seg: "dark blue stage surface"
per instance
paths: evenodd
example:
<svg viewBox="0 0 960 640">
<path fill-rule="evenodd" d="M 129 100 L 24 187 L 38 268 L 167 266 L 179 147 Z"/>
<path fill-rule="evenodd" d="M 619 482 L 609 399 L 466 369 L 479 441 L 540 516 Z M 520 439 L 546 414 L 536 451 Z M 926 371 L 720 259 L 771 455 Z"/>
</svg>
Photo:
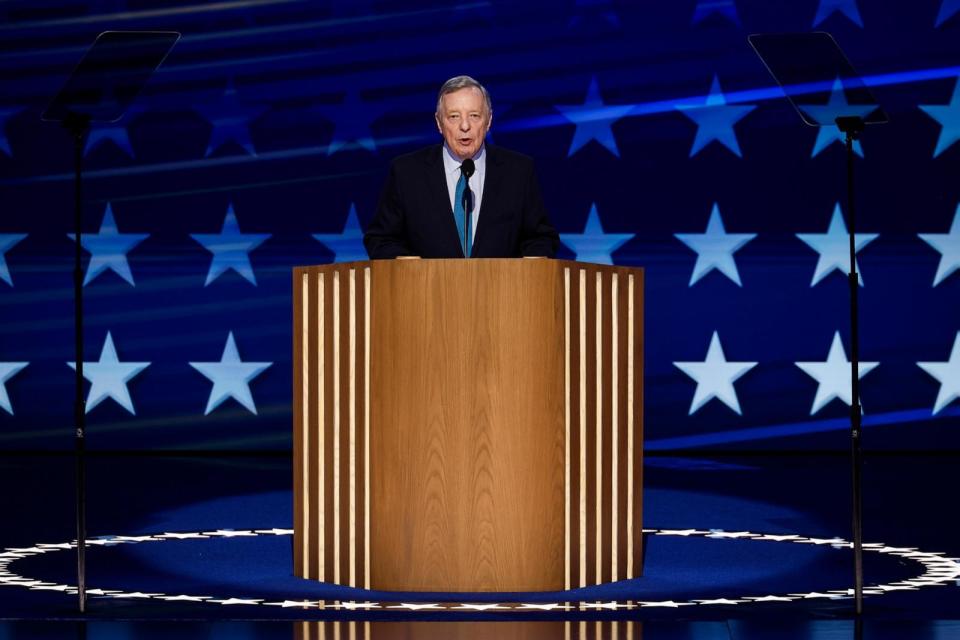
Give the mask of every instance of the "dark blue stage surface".
<svg viewBox="0 0 960 640">
<path fill-rule="evenodd" d="M 315 620 L 418 621 L 629 621 L 648 623 L 642 637 L 775 637 L 812 639 L 846 637 L 851 609 L 852 553 L 848 545 L 848 465 L 842 455 L 761 455 L 696 458 L 655 456 L 648 459 L 645 522 L 649 530 L 643 578 L 561 593 L 497 594 L 405 594 L 355 590 L 292 577 L 290 463 L 285 457 L 244 457 L 96 456 L 90 460 L 90 534 L 94 543 L 89 553 L 90 620 L 271 621 Z M 960 550 L 952 489 L 955 484 L 956 455 L 874 455 L 866 460 L 866 638 L 882 638 L 881 630 L 908 629 L 915 638 L 948 638 L 959 629 L 946 623 L 960 610 Z M 2 461 L 3 486 L 33 488 L 6 491 L 0 503 L 5 521 L 0 571 L 0 618 L 28 621 L 75 618 L 75 554 L 62 544 L 73 539 L 71 457 L 5 456 Z M 715 625 L 669 626 L 669 620 L 746 624 L 737 634 L 714 636 Z M 786 635 L 757 634 L 757 630 L 779 627 Z M 291 626 L 262 627 L 289 634 Z M 262 637 L 251 624 L 248 637 Z"/>
<path fill-rule="evenodd" d="M 956 494 L 960 441 L 960 0 L 691 0 L 634 2 L 607 0 L 422 2 L 253 0 L 214 3 L 136 0 L 7 0 L 0 3 L 0 621 L 0 639 L 80 637 L 96 638 L 541 637 L 747 638 L 960 638 L 960 541 Z M 645 267 L 645 577 L 636 580 L 552 594 L 399 594 L 358 591 L 295 579 L 291 560 L 291 267 L 366 259 L 360 236 L 374 213 L 390 158 L 440 141 L 432 118 L 441 82 L 464 72 L 491 90 L 494 114 L 490 142 L 533 156 L 561 246 L 559 258 Z M 848 445 L 850 386 L 844 151 L 839 130 L 804 126 L 746 41 L 751 32 L 832 32 L 890 116 L 890 124 L 870 126 L 856 148 L 865 466 L 866 615 L 861 629 L 852 624 Z M 85 146 L 84 278 L 89 467 L 89 625 L 77 624 L 74 563 L 72 200 L 71 139 L 39 116 L 98 33 L 110 29 L 174 29 L 184 36 L 122 121 L 94 127 Z M 458 628 L 413 624 L 481 620 L 538 625 Z M 849 96 L 835 89 L 810 97 L 823 107 L 845 105 Z"/>
</svg>

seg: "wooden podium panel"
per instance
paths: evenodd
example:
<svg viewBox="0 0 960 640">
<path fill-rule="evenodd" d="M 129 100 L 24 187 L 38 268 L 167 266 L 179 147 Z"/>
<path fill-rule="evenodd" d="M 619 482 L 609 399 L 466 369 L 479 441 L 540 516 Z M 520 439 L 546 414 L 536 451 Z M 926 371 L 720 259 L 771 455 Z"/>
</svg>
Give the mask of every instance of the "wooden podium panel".
<svg viewBox="0 0 960 640">
<path fill-rule="evenodd" d="M 378 590 L 427 591 L 533 591 L 556 590 L 640 576 L 641 551 L 642 351 L 642 270 L 545 260 L 397 260 L 297 268 L 294 274 L 295 574 L 303 577 Z"/>
</svg>

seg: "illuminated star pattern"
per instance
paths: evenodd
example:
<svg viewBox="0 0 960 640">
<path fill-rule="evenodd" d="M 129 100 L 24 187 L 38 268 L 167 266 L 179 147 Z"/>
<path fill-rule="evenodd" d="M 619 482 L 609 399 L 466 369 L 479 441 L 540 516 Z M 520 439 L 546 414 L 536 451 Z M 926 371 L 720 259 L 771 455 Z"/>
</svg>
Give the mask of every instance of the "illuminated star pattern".
<svg viewBox="0 0 960 640">
<path fill-rule="evenodd" d="M 6 135 L 6 121 L 13 116 L 19 113 L 23 109 L 17 108 L 12 109 L 0 109 L 0 150 L 8 156 L 13 156 L 12 150 Z"/>
<path fill-rule="evenodd" d="M 826 361 L 818 362 L 796 362 L 795 365 L 817 381 L 818 386 L 811 410 L 809 415 L 813 415 L 834 399 L 839 399 L 849 406 L 852 401 L 851 376 L 851 365 L 846 355 L 839 332 L 835 332 Z M 866 362 L 860 361 L 858 365 L 858 378 L 862 378 L 877 366 L 879 362 Z"/>
<path fill-rule="evenodd" d="M 820 0 L 813 23 L 814 28 L 819 25 L 833 14 L 838 12 L 843 14 L 858 26 L 862 28 L 864 25 L 857 5 L 856 0 Z"/>
<path fill-rule="evenodd" d="M 114 218 L 111 206 L 108 202 L 100 228 L 97 234 L 86 234 L 81 236 L 81 245 L 91 254 L 83 284 L 85 286 L 106 270 L 111 270 L 132 286 L 136 286 L 127 259 L 126 254 L 149 236 L 149 234 L 120 233 Z M 76 234 L 68 233 L 70 239 L 75 240 Z"/>
<path fill-rule="evenodd" d="M 239 145 L 250 155 L 257 155 L 250 133 L 250 123 L 268 110 L 266 107 L 261 107 L 244 105 L 239 102 L 237 92 L 231 81 L 227 87 L 223 96 L 218 102 L 194 107 L 213 126 L 204 156 L 209 156 L 226 143 L 233 142 Z"/>
<path fill-rule="evenodd" d="M 922 105 L 918 107 L 937 121 L 941 128 L 937 143 L 932 156 L 937 157 L 960 139 L 960 77 L 955 84 L 953 93 L 949 103 L 945 105 Z"/>
<path fill-rule="evenodd" d="M 634 108 L 630 105 L 605 105 L 601 96 L 595 75 L 591 80 L 584 103 L 580 105 L 555 105 L 556 109 L 568 120 L 576 125 L 575 132 L 568 151 L 568 158 L 591 141 L 596 141 L 618 158 L 620 155 L 612 129 L 612 124 L 629 113 Z"/>
<path fill-rule="evenodd" d="M 191 234 L 192 238 L 214 254 L 203 286 L 207 286 L 227 270 L 233 270 L 253 285 L 257 284 L 253 269 L 248 254 L 271 236 L 271 234 L 244 234 L 240 232 L 239 225 L 231 203 L 228 208 L 220 234 Z"/>
<path fill-rule="evenodd" d="M 148 362 L 119 362 L 111 333 L 108 331 L 98 362 L 84 362 L 83 369 L 83 376 L 91 385 L 86 402 L 86 413 L 90 412 L 105 399 L 111 398 L 130 413 L 135 415 L 135 409 L 127 387 L 128 382 L 152 363 Z M 67 362 L 70 367 L 76 371 L 76 362 Z"/>
<path fill-rule="evenodd" d="M 716 15 L 721 16 L 737 26 L 742 26 L 742 24 L 735 4 L 733 0 L 700 0 L 695 7 L 694 14 L 692 20 L 693 25 L 699 24 L 711 16 Z"/>
<path fill-rule="evenodd" d="M 92 126 L 88 134 L 83 155 L 88 155 L 93 149 L 109 141 L 131 158 L 135 155 L 129 136 L 127 125 L 144 111 L 141 107 L 131 106 L 127 110 L 122 119 L 115 123 L 98 123 Z"/>
<path fill-rule="evenodd" d="M 0 408 L 4 409 L 8 414 L 13 415 L 14 413 L 5 384 L 9 379 L 30 364 L 27 362 L 0 362 Z"/>
<path fill-rule="evenodd" d="M 335 105 L 318 107 L 317 110 L 326 118 L 334 123 L 335 128 L 327 150 L 328 157 L 340 150 L 360 147 L 372 153 L 377 151 L 375 139 L 371 131 L 372 123 L 386 112 L 388 106 L 378 103 L 374 103 L 362 100 L 357 92 L 348 92 L 342 103 Z"/>
<path fill-rule="evenodd" d="M 609 234 L 604 232 L 601 223 L 596 204 L 592 204 L 583 232 L 579 234 L 560 234 L 561 241 L 575 253 L 575 259 L 579 261 L 611 265 L 613 264 L 612 253 L 628 241 L 633 238 L 635 234 Z"/>
<path fill-rule="evenodd" d="M 13 287 L 13 281 L 6 261 L 5 254 L 8 251 L 25 238 L 27 237 L 27 234 L 0 234 L 0 279 Z"/>
<path fill-rule="evenodd" d="M 691 286 L 715 269 L 735 282 L 739 286 L 743 286 L 733 257 L 733 253 L 754 238 L 757 234 L 730 234 L 726 232 L 717 203 L 713 207 L 705 233 L 699 234 L 674 234 L 677 238 L 698 254 L 689 285 Z"/>
<path fill-rule="evenodd" d="M 869 114 L 876 110 L 876 105 L 850 105 L 847 101 L 841 79 L 837 78 L 834 82 L 828 102 L 824 105 L 800 105 L 800 107 L 812 120 L 820 125 L 817 130 L 817 137 L 810 157 L 815 157 L 828 146 L 834 143 L 839 143 L 845 147 L 845 135 L 835 123 L 837 117 L 845 116 L 866 118 Z M 856 154 L 863 157 L 863 151 L 859 140 L 854 140 L 853 147 Z"/>
<path fill-rule="evenodd" d="M 314 238 L 329 248 L 334 254 L 334 262 L 346 262 L 368 260 L 368 255 L 363 244 L 363 232 L 358 219 L 355 203 L 351 203 L 347 218 L 340 234 L 313 234 Z"/>
<path fill-rule="evenodd" d="M 955 15 L 960 11 L 960 0 L 943 0 L 938 13 L 935 24 L 935 27 L 939 27 L 945 22 Z"/>
<path fill-rule="evenodd" d="M 849 239 L 840 204 L 836 203 L 827 232 L 823 234 L 814 234 L 808 233 L 796 234 L 798 238 L 820 254 L 810 286 L 814 286 L 830 273 L 835 270 L 845 274 L 849 273 Z M 879 234 L 858 232 L 855 237 L 855 251 L 859 252 L 865 246 L 877 238 Z M 863 287 L 863 279 L 858 262 L 855 262 L 859 285 Z"/>
<path fill-rule="evenodd" d="M 937 414 L 948 405 L 960 397 L 960 332 L 957 332 L 949 358 L 946 362 L 918 362 L 917 365 L 941 384 L 933 409 L 933 414 Z"/>
<path fill-rule="evenodd" d="M 733 383 L 755 366 L 758 362 L 737 362 L 727 361 L 717 332 L 714 330 L 704 362 L 674 362 L 673 364 L 695 381 L 697 385 L 689 411 L 690 416 L 713 398 L 718 399 L 739 415 L 743 415 Z"/>
<path fill-rule="evenodd" d="M 189 362 L 190 366 L 209 379 L 213 384 L 205 410 L 205 415 L 209 414 L 226 400 L 232 398 L 253 414 L 258 414 L 249 386 L 250 382 L 270 366 L 273 362 L 241 362 L 232 330 L 228 336 L 220 362 Z"/>
<path fill-rule="evenodd" d="M 714 75 L 709 93 L 703 104 L 679 104 L 674 107 L 697 125 L 697 131 L 689 154 L 691 158 L 713 141 L 721 143 L 737 156 L 743 157 L 733 126 L 757 107 L 753 105 L 728 105 L 717 76 Z"/>
<path fill-rule="evenodd" d="M 960 204 L 958 204 L 949 233 L 943 234 L 918 234 L 919 237 L 939 252 L 941 256 L 932 286 L 936 286 L 960 268 Z"/>
</svg>

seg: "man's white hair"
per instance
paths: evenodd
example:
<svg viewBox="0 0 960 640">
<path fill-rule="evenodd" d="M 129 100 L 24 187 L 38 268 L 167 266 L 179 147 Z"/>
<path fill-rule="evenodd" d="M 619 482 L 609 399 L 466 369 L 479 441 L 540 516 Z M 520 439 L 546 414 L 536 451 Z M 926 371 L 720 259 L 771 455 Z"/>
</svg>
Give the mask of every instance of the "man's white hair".
<svg viewBox="0 0 960 640">
<path fill-rule="evenodd" d="M 492 104 L 490 96 L 487 90 L 476 80 L 469 76 L 461 75 L 448 79 L 441 87 L 438 94 L 436 109 L 436 114 L 440 115 L 443 96 L 465 88 L 473 87 L 479 90 L 483 96 L 487 109 L 488 115 L 492 113 Z"/>
</svg>

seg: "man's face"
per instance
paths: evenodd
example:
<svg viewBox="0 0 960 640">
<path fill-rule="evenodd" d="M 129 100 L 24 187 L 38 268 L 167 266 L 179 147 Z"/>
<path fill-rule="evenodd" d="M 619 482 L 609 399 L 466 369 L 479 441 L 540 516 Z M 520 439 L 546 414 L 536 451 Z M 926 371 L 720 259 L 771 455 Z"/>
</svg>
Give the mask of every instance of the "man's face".
<svg viewBox="0 0 960 640">
<path fill-rule="evenodd" d="M 438 128 L 450 150 L 462 160 L 473 157 L 482 145 L 492 120 L 492 114 L 488 113 L 486 103 L 480 90 L 475 87 L 466 87 L 442 96 L 439 112 L 436 116 Z"/>
</svg>

